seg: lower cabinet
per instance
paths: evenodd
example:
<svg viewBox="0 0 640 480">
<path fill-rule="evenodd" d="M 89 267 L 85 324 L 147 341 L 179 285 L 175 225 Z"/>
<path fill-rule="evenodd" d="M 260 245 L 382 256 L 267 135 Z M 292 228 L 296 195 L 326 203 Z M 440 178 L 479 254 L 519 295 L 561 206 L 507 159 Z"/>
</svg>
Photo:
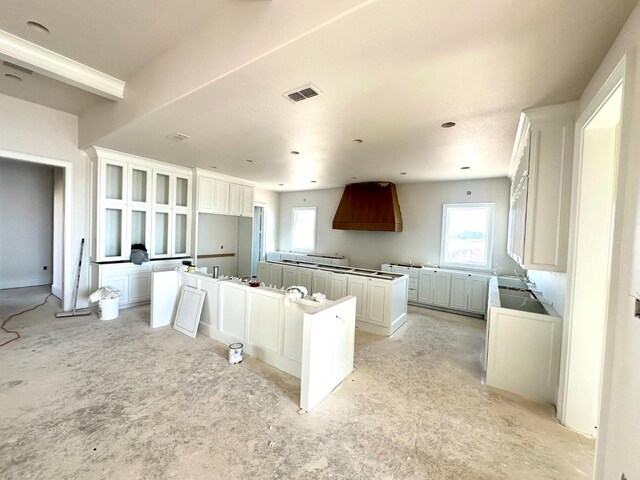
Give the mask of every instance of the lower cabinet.
<svg viewBox="0 0 640 480">
<path fill-rule="evenodd" d="M 329 294 L 325 294 L 328 299 L 334 301 L 347 296 L 348 288 L 348 276 L 344 274 L 338 273 L 330 273 Z"/>
<path fill-rule="evenodd" d="M 437 270 L 427 269 L 420 270 L 420 278 L 418 290 L 418 302 L 423 304 L 439 306 L 445 308 L 450 307 L 450 299 L 451 277 L 450 273 Z"/>
<path fill-rule="evenodd" d="M 90 264 L 91 292 L 103 287 L 110 287 L 121 292 L 119 307 L 124 308 L 150 302 L 151 291 L 151 273 L 172 270 L 181 265 L 183 260 L 192 260 L 190 259 L 180 259 L 178 260 L 167 260 L 146 262 L 141 265 L 137 265 L 130 263 L 102 264 L 93 262 Z"/>
<path fill-rule="evenodd" d="M 488 278 L 486 276 L 470 274 L 453 274 L 451 280 L 451 295 L 450 308 L 462 310 L 480 314 L 486 314 L 488 297 L 487 299 Z"/>
<path fill-rule="evenodd" d="M 366 308 L 368 300 L 368 292 L 367 283 L 368 277 L 349 276 L 347 286 L 347 294 L 356 297 L 356 321 L 364 321 L 366 313 Z"/>
</svg>

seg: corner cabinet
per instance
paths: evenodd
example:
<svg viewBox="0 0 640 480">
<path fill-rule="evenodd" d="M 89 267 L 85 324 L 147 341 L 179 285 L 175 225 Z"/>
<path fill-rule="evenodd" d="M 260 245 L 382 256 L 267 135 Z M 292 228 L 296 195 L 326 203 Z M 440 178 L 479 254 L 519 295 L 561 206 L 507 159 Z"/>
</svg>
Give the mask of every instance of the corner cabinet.
<svg viewBox="0 0 640 480">
<path fill-rule="evenodd" d="M 254 186 L 234 182 L 220 177 L 214 176 L 208 172 L 196 168 L 197 180 L 197 209 L 198 213 L 204 213 L 248 217 L 253 217 L 254 199 Z"/>
<path fill-rule="evenodd" d="M 565 104 L 526 110 L 521 115 L 509 172 L 512 183 L 511 190 L 507 252 L 522 267 L 526 269 L 565 272 L 567 261 L 574 133 L 576 104 L 572 102 Z"/>
<path fill-rule="evenodd" d="M 192 173 L 189 169 L 95 147 L 87 151 L 91 160 L 92 178 L 92 238 L 91 259 L 95 262 L 129 261 L 132 244 L 144 244 L 152 259 L 190 256 L 191 245 Z"/>
</svg>

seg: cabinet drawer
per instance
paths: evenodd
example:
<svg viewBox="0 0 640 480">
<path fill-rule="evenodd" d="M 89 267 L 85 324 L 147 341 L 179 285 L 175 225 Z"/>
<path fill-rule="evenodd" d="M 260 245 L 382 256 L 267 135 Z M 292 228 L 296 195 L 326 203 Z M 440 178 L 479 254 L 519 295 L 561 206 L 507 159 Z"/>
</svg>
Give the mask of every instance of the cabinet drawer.
<svg viewBox="0 0 640 480">
<path fill-rule="evenodd" d="M 409 288 L 408 293 L 408 300 L 411 301 L 417 301 L 418 297 L 418 290 L 416 289 Z"/>
</svg>

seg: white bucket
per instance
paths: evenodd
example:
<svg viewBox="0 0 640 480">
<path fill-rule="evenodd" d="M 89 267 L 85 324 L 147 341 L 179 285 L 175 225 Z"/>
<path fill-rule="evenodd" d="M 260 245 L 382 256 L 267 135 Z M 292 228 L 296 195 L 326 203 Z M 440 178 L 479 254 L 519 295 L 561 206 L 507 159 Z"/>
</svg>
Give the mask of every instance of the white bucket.
<svg viewBox="0 0 640 480">
<path fill-rule="evenodd" d="M 100 320 L 112 320 L 118 318 L 119 312 L 119 298 L 118 297 L 114 298 L 108 299 L 103 299 L 98 301 L 98 311 Z"/>
<path fill-rule="evenodd" d="M 242 362 L 243 358 L 242 355 L 243 343 L 232 343 L 229 347 L 229 364 L 236 364 Z"/>
</svg>

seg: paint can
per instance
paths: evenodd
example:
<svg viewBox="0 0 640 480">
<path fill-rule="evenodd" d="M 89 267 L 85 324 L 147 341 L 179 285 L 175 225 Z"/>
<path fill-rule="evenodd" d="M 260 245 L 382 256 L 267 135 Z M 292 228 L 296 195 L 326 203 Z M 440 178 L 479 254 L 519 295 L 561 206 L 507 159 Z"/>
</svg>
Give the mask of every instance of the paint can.
<svg viewBox="0 0 640 480">
<path fill-rule="evenodd" d="M 242 362 L 243 358 L 242 355 L 243 343 L 233 343 L 229 345 L 229 364 L 236 364 Z"/>
</svg>

